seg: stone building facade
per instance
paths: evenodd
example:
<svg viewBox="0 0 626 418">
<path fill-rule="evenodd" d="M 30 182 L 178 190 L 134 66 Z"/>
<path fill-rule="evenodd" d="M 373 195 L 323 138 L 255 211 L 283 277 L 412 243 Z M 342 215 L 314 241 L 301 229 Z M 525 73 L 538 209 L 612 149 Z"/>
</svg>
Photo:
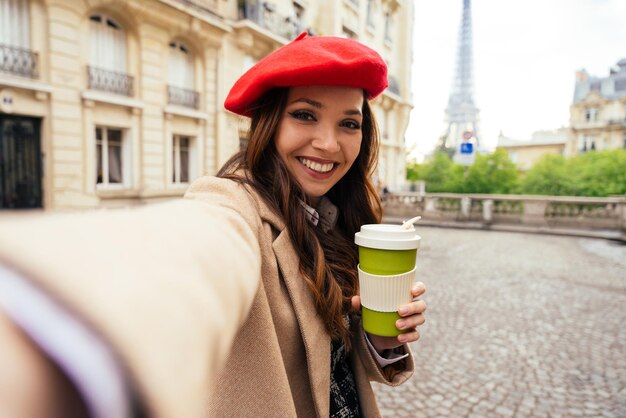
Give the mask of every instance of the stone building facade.
<svg viewBox="0 0 626 418">
<path fill-rule="evenodd" d="M 576 81 L 573 102 L 570 108 L 570 137 L 565 149 L 565 156 L 571 156 L 586 152 L 609 149 L 626 148 L 626 58 L 619 61 L 606 77 L 597 77 L 589 75 L 585 70 L 577 71 L 576 76 Z"/>
<path fill-rule="evenodd" d="M 565 146 L 568 141 L 569 129 L 565 127 L 554 130 L 535 131 L 528 140 L 520 140 L 507 137 L 500 133 L 497 144 L 496 149 L 502 149 L 506 151 L 510 160 L 515 163 L 518 169 L 525 171 L 530 169 L 539 160 L 546 154 L 559 155 L 564 155 L 564 150 Z"/>
<path fill-rule="evenodd" d="M 181 196 L 191 180 L 203 174 L 213 174 L 246 141 L 246 120 L 223 110 L 223 101 L 235 79 L 262 57 L 307 29 L 312 34 L 350 36 L 378 50 L 388 63 L 390 88 L 373 103 L 383 137 L 378 177 L 390 187 L 400 186 L 404 178 L 404 136 L 411 108 L 410 88 L 412 4 L 409 0 L 244 1 L 224 0 L 0 0 L 0 209 L 41 207 L 55 209 L 123 206 Z"/>
</svg>

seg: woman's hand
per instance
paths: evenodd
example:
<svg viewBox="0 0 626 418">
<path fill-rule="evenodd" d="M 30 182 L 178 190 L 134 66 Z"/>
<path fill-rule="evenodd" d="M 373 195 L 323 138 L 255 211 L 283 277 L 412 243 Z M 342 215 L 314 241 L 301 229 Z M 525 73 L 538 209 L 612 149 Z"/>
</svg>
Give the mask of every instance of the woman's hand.
<svg viewBox="0 0 626 418">
<path fill-rule="evenodd" d="M 387 337 L 374 335 L 368 333 L 368 338 L 376 350 L 379 354 L 388 349 L 392 349 L 400 346 L 405 343 L 415 342 L 421 337 L 416 328 L 425 322 L 424 313 L 426 309 L 426 305 L 424 301 L 419 299 L 425 292 L 424 283 L 418 282 L 411 288 L 411 293 L 413 297 L 413 301 L 408 304 L 399 307 L 398 312 L 402 318 L 396 321 L 396 327 L 401 330 L 408 331 L 396 337 Z M 360 296 L 354 296 L 352 299 L 352 307 L 357 310 L 361 308 Z"/>
</svg>

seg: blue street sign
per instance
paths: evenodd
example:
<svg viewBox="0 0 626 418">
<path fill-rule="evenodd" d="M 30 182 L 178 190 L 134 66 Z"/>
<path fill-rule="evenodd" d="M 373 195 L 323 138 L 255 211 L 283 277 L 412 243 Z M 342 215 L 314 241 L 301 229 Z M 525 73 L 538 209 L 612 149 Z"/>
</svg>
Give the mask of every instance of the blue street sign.
<svg viewBox="0 0 626 418">
<path fill-rule="evenodd" d="M 460 146 L 460 153 L 463 154 L 472 154 L 473 152 L 473 144 L 471 143 L 461 143 Z"/>
</svg>

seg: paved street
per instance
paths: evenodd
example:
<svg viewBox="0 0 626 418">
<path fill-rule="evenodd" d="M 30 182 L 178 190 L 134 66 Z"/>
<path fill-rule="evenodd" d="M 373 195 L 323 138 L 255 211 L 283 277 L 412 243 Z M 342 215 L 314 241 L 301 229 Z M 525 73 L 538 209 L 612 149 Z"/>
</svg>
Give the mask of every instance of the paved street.
<svg viewBox="0 0 626 418">
<path fill-rule="evenodd" d="M 427 287 L 427 322 L 421 329 L 422 337 L 413 347 L 417 363 L 415 377 L 399 388 L 376 387 L 383 417 L 626 417 L 626 247 L 604 240 L 510 233 L 430 228 L 418 228 L 422 237 L 422 248 L 418 256 L 418 275 Z"/>
</svg>

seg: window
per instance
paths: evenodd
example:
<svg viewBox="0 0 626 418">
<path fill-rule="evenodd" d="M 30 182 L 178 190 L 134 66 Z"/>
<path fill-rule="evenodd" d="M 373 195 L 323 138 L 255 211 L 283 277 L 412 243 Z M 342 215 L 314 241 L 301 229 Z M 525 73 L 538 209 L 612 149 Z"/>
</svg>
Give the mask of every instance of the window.
<svg viewBox="0 0 626 418">
<path fill-rule="evenodd" d="M 169 64 L 169 84 L 173 86 L 185 89 L 191 90 L 195 89 L 194 64 L 193 55 L 188 47 L 182 43 L 178 42 L 171 42 L 169 45 L 170 49 Z"/>
<path fill-rule="evenodd" d="M 178 135 L 174 135 L 173 138 L 172 159 L 173 163 L 172 180 L 173 184 L 188 183 L 196 176 L 196 166 L 195 162 L 194 141 L 193 137 Z"/>
<path fill-rule="evenodd" d="M 304 23 L 304 17 L 305 11 L 304 7 L 300 4 L 296 2 L 293 2 L 293 6 L 295 17 L 295 31 L 299 33 L 300 32 L 302 31 L 305 26 Z"/>
<path fill-rule="evenodd" d="M 188 47 L 182 43 L 178 42 L 171 42 L 169 45 L 170 49 L 168 79 L 168 103 L 173 104 L 180 105 L 196 109 L 199 109 L 199 93 L 195 91 L 194 60 L 193 55 Z"/>
<path fill-rule="evenodd" d="M 14 75 L 31 78 L 38 78 L 38 55 L 30 50 L 30 35 L 29 2 L 25 0 L 0 0 L 0 71 Z"/>
<path fill-rule="evenodd" d="M 391 34 L 392 28 L 392 17 L 390 13 L 385 13 L 385 17 L 384 38 L 386 42 L 392 42 L 392 38 Z"/>
<path fill-rule="evenodd" d="M 133 96 L 133 77 L 127 74 L 127 63 L 126 36 L 122 27 L 113 19 L 101 14 L 90 15 L 90 58 L 88 69 L 88 88 L 128 96 Z"/>
<path fill-rule="evenodd" d="M 127 73 L 127 68 L 126 36 L 122 27 L 113 19 L 105 15 L 99 14 L 90 16 L 90 64 L 95 67 L 122 73 Z"/>
<path fill-rule="evenodd" d="M 29 17 L 29 2 L 25 0 L 0 0 L 0 44 L 3 44 L 26 49 L 30 49 L 30 40 L 29 36 L 30 32 Z"/>
<path fill-rule="evenodd" d="M 593 136 L 583 136 L 580 141 L 579 147 L 581 152 L 594 151 L 596 148 L 595 140 Z"/>
<path fill-rule="evenodd" d="M 124 138 L 124 131 L 120 129 L 103 127 L 96 127 L 96 162 L 97 168 L 96 179 L 96 183 L 100 185 L 128 185 L 130 166 L 130 150 L 127 142 Z"/>
<path fill-rule="evenodd" d="M 588 122 L 592 122 L 597 120 L 597 109 L 595 108 L 589 108 L 585 110 L 585 121 Z"/>
<path fill-rule="evenodd" d="M 374 0 L 368 0 L 367 7 L 366 23 L 368 28 L 373 29 L 375 28 L 373 12 L 374 12 Z"/>
<path fill-rule="evenodd" d="M 345 26 L 343 26 L 342 31 L 343 31 L 343 35 L 345 38 L 352 39 L 358 39 L 358 35 L 352 30 L 349 28 Z"/>
<path fill-rule="evenodd" d="M 242 151 L 246 149 L 248 145 L 248 138 L 240 135 L 239 138 L 239 150 Z"/>
</svg>

